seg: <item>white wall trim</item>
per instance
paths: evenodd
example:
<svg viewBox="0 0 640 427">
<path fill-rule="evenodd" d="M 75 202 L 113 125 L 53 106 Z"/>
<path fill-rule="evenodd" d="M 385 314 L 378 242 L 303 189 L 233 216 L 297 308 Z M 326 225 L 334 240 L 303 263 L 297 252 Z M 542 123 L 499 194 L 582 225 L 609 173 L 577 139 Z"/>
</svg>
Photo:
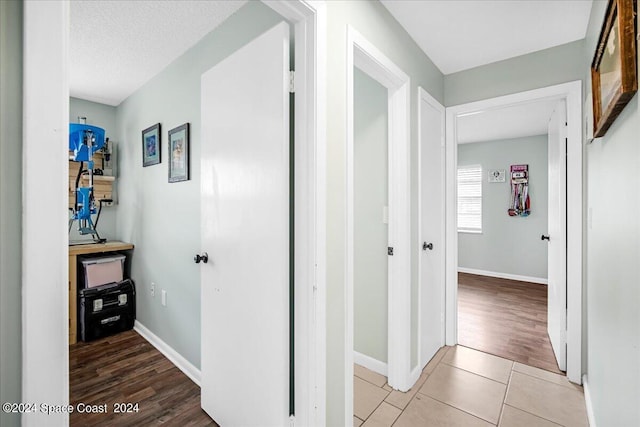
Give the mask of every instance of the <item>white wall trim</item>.
<svg viewBox="0 0 640 427">
<path fill-rule="evenodd" d="M 591 395 L 590 388 L 587 375 L 585 374 L 582 379 L 586 409 L 589 425 L 591 427 L 596 427 L 596 422 L 593 407 Z"/>
<path fill-rule="evenodd" d="M 497 272 L 475 269 L 470 268 L 458 267 L 458 272 L 491 277 L 500 278 L 539 284 L 548 285 L 548 279 L 530 276 L 518 275 L 506 273 Z"/>
<path fill-rule="evenodd" d="M 68 120 L 69 102 L 68 61 L 69 1 L 52 1 L 48 2 L 24 2 L 23 83 L 22 226 L 22 402 L 55 405 L 69 405 L 69 359 L 68 355 L 69 331 L 67 200 L 68 174 Z M 22 414 L 22 426 L 68 425 L 69 415 L 65 413 L 47 414 L 40 411 Z"/>
<path fill-rule="evenodd" d="M 424 180 L 423 175 L 422 154 L 423 146 L 422 123 L 422 111 L 424 102 L 441 113 L 441 161 L 444 166 L 445 159 L 445 115 L 446 111 L 445 107 L 423 88 L 418 86 L 418 201 L 418 232 L 416 246 L 419 254 L 418 259 L 418 320 L 417 343 L 416 347 L 418 364 L 416 369 L 418 369 L 418 375 L 416 378 L 413 370 L 411 376 L 411 382 L 415 383 L 419 377 L 421 371 L 428 362 L 422 359 L 422 315 L 423 311 L 422 302 L 422 275 L 424 258 L 422 255 L 422 239 L 424 235 L 422 217 L 422 184 Z M 442 297 L 441 306 L 442 310 L 440 318 L 442 318 L 440 344 L 442 347 L 445 343 L 445 325 L 444 318 L 445 312 L 446 278 L 446 237 L 445 233 L 446 227 L 446 192 L 444 186 L 446 182 L 446 169 L 442 167 L 441 181 L 443 184 L 441 200 L 438 200 L 441 207 L 441 213 L 442 223 L 439 224 L 440 230 L 440 240 L 445 246 L 443 253 L 441 266 L 442 272 L 442 286 L 441 293 Z"/>
<path fill-rule="evenodd" d="M 355 351 L 353 353 L 354 363 L 364 367 L 372 371 L 382 375 L 386 377 L 388 373 L 388 367 L 387 363 L 378 360 L 374 358 L 359 352 Z"/>
<path fill-rule="evenodd" d="M 447 132 L 446 145 L 447 165 L 447 256 L 446 341 L 449 346 L 457 343 L 457 279 L 458 257 L 456 192 L 457 142 L 456 124 L 458 117 L 474 113 L 542 100 L 565 99 L 567 104 L 568 137 L 567 152 L 567 234 L 568 238 L 567 257 L 567 378 L 574 383 L 582 383 L 582 273 L 583 175 L 582 171 L 583 155 L 582 124 L 582 81 L 575 81 L 450 107 L 446 108 L 447 116 L 446 122 Z"/>
<path fill-rule="evenodd" d="M 201 371 L 192 364 L 179 353 L 137 320 L 134 321 L 134 330 L 138 333 L 159 351 L 196 384 L 200 388 Z"/>
<path fill-rule="evenodd" d="M 346 73 L 347 81 L 346 160 L 346 218 L 345 251 L 346 255 L 345 272 L 345 417 L 345 425 L 350 426 L 353 422 L 353 362 L 354 340 L 353 334 L 354 274 L 354 130 L 353 126 L 354 108 L 354 70 L 356 66 L 388 89 L 389 145 L 389 245 L 394 247 L 394 257 L 389 257 L 388 326 L 388 382 L 391 387 L 404 391 L 410 390 L 411 306 L 410 172 L 410 133 L 409 118 L 410 114 L 409 77 L 386 56 L 351 26 L 347 26 L 347 50 Z"/>
</svg>

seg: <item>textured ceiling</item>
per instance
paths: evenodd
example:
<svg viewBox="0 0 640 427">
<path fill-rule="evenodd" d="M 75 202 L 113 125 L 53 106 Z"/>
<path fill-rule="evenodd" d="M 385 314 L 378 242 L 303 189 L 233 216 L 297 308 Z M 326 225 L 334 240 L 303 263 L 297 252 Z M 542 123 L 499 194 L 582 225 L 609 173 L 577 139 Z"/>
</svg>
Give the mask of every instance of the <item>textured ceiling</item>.
<svg viewBox="0 0 640 427">
<path fill-rule="evenodd" d="M 115 106 L 125 99 L 245 4 L 246 0 L 239 1 L 145 0 L 129 1 L 75 0 L 70 2 L 70 96 Z"/>
<path fill-rule="evenodd" d="M 585 36 L 593 0 L 469 0 L 427 0 L 381 0 L 383 4 L 407 31 L 420 47 L 445 75 L 578 40 Z"/>
<path fill-rule="evenodd" d="M 558 100 L 545 100 L 536 102 L 501 108 L 466 115 L 458 118 L 456 130 L 459 144 L 507 139 L 538 135 L 547 134 L 549 120 Z"/>
<path fill-rule="evenodd" d="M 70 55 L 70 96 L 116 106 L 245 4 L 247 0 L 134 0 L 72 0 L 71 4 Z M 592 0 L 470 0 L 383 0 L 381 1 L 445 75 L 458 71 L 547 48 L 584 38 Z"/>
</svg>

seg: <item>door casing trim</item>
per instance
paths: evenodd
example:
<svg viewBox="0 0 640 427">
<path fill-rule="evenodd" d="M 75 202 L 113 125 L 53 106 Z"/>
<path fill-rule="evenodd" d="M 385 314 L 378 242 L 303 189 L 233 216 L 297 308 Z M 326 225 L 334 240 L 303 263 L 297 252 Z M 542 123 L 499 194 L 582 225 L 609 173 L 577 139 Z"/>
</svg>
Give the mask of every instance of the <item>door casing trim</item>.
<svg viewBox="0 0 640 427">
<path fill-rule="evenodd" d="M 568 135 L 567 148 L 567 373 L 567 379 L 579 385 L 582 380 L 582 286 L 583 268 L 582 264 L 583 200 L 583 145 L 582 122 L 582 82 L 578 80 L 570 82 L 454 106 L 446 108 L 446 202 L 447 216 L 446 233 L 447 237 L 446 272 L 446 345 L 453 345 L 457 344 L 457 289 L 458 251 L 457 228 L 457 173 L 457 139 L 456 126 L 458 118 L 469 114 L 542 100 L 565 99 L 567 108 Z"/>
</svg>

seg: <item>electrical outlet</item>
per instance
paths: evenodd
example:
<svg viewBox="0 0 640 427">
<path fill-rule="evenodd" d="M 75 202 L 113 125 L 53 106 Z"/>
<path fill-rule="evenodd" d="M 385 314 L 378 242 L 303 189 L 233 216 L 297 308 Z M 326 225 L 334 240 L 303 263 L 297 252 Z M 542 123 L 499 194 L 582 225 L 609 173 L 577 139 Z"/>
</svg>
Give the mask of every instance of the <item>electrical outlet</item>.
<svg viewBox="0 0 640 427">
<path fill-rule="evenodd" d="M 150 289 L 150 293 L 152 297 L 155 297 L 155 283 L 153 282 L 151 282 Z"/>
<path fill-rule="evenodd" d="M 162 302 L 162 306 L 166 306 L 167 304 L 167 294 L 166 290 L 162 290 L 161 292 Z"/>
</svg>

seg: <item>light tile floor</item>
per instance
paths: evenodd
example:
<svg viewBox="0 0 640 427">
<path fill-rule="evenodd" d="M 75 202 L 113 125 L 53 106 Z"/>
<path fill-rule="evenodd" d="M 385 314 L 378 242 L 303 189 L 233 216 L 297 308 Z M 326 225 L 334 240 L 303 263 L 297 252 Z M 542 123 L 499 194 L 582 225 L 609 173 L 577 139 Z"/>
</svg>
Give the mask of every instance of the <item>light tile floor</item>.
<svg viewBox="0 0 640 427">
<path fill-rule="evenodd" d="M 392 390 L 386 382 L 386 377 L 357 365 L 354 368 L 354 427 L 381 427 L 390 426 L 407 427 L 448 426 L 453 427 L 484 426 L 521 427 L 554 426 L 588 426 L 584 397 L 582 387 L 572 384 L 563 376 L 461 346 L 441 348 L 424 369 L 415 386 L 406 393 Z"/>
</svg>

